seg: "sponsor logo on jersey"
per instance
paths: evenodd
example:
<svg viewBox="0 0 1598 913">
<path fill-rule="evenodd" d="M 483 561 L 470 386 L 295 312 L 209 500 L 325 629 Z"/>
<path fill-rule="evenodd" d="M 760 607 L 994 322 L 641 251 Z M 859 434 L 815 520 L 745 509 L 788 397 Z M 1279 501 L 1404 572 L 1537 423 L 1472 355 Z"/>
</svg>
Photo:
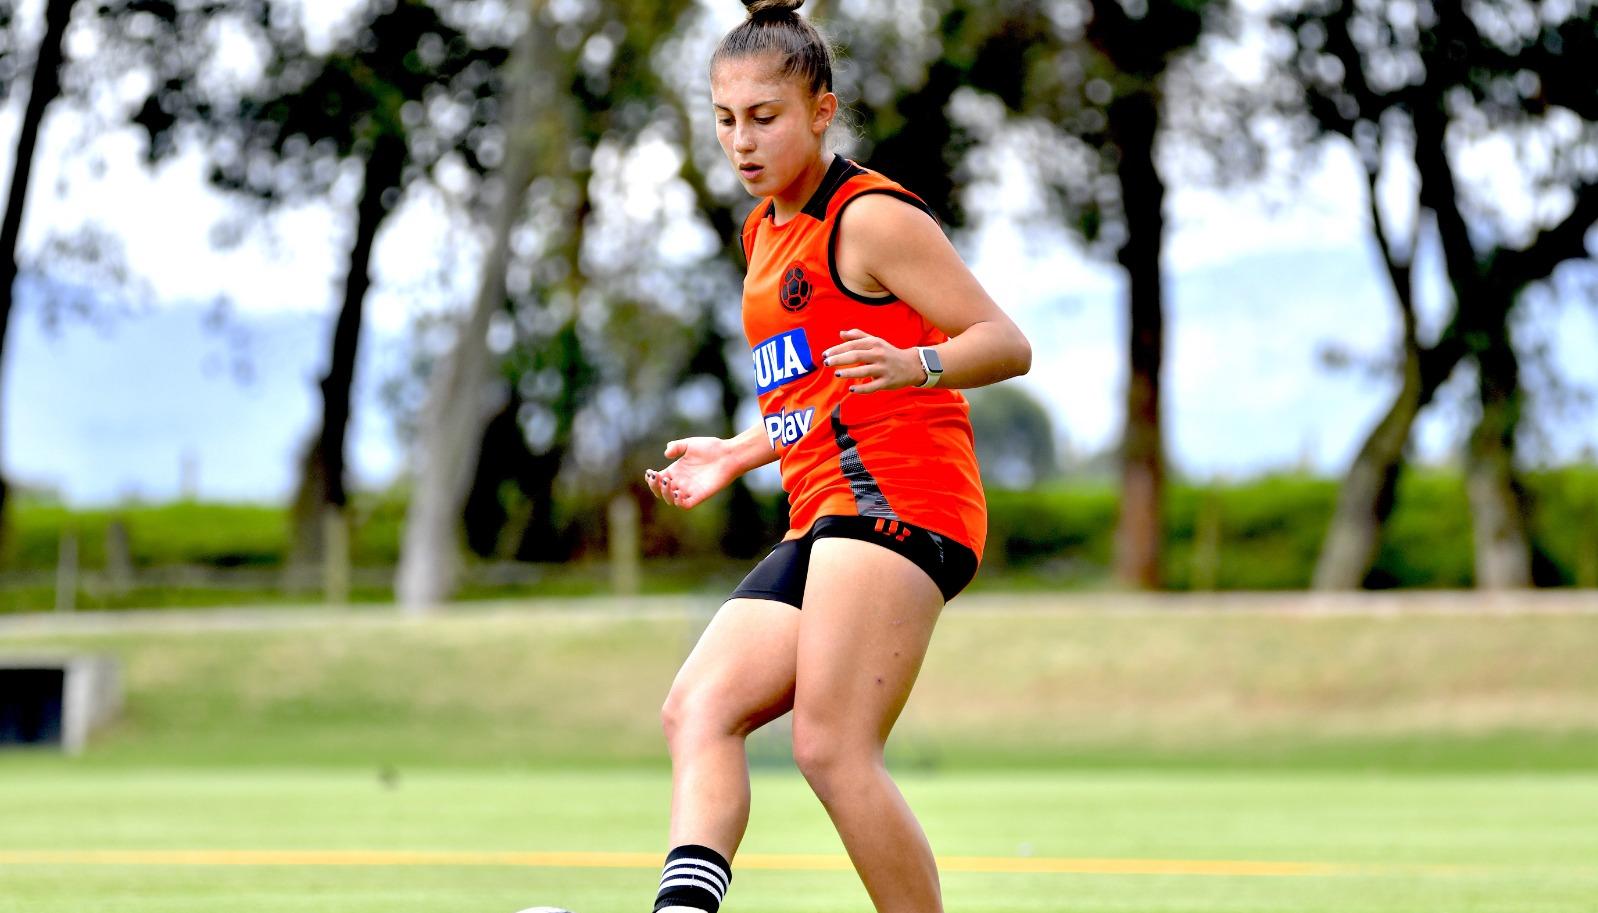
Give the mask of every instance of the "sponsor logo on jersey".
<svg viewBox="0 0 1598 913">
<path fill-rule="evenodd" d="M 796 328 L 765 340 L 754 347 L 752 354 L 758 393 L 764 394 L 815 370 L 810 347 L 803 328 Z"/>
<path fill-rule="evenodd" d="M 762 416 L 772 449 L 776 449 L 780 444 L 785 446 L 794 444 L 809 431 L 813 423 L 815 408 L 811 407 L 790 412 L 784 411 Z"/>
</svg>

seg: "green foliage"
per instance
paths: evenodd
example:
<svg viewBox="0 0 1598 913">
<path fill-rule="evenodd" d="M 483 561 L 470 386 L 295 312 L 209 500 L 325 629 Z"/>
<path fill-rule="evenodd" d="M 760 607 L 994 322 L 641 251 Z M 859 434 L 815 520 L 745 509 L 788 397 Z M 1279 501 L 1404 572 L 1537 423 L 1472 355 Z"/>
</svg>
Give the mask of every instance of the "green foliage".
<svg viewBox="0 0 1598 913">
<path fill-rule="evenodd" d="M 1178 485 L 1170 488 L 1165 522 L 1167 540 L 1162 575 L 1171 589 L 1191 589 L 1199 561 L 1197 543 L 1202 512 L 1215 511 L 1210 521 L 1218 525 L 1220 547 L 1216 566 L 1212 571 L 1215 586 L 1222 589 L 1301 589 L 1307 587 L 1336 496 L 1336 484 L 1328 480 L 1288 476 L 1268 478 L 1247 484 L 1206 489 Z"/>
<path fill-rule="evenodd" d="M 279 564 L 287 542 L 287 525 L 283 510 L 278 507 L 184 502 L 75 511 L 60 505 L 31 505 L 26 502 L 16 505 L 6 563 L 14 570 L 48 570 L 54 568 L 62 534 L 73 534 L 78 540 L 80 567 L 103 568 L 108 527 L 119 521 L 127 528 L 131 559 L 135 567 L 208 565 L 219 568 Z"/>
<path fill-rule="evenodd" d="M 1035 397 L 1015 384 L 1001 384 L 970 391 L 966 394 L 971 403 L 970 417 L 975 438 L 977 454 L 985 483 L 1013 488 L 1029 487 L 1052 480 L 1059 473 L 1053 421 L 1046 407 Z"/>
<path fill-rule="evenodd" d="M 1210 577 L 1217 588 L 1232 590 L 1307 588 L 1337 494 L 1335 481 L 1288 475 L 1210 488 L 1177 484 L 1168 493 L 1164 574 L 1171 590 L 1193 589 L 1201 551 L 1197 546 L 1201 515 L 1206 510 L 1219 536 Z M 1107 484 L 1095 487 L 1064 486 L 1032 491 L 990 492 L 989 568 L 1002 567 L 1010 582 L 1054 586 L 1095 586 L 1108 580 L 1117 506 L 1115 491 Z M 1385 542 L 1366 584 L 1373 587 L 1470 587 L 1474 581 L 1470 514 L 1461 479 L 1452 472 L 1413 469 L 1403 476 Z M 1531 475 L 1526 484 L 1535 503 L 1533 535 L 1541 559 L 1538 580 L 1547 585 L 1592 585 L 1598 574 L 1598 467 L 1572 467 Z"/>
<path fill-rule="evenodd" d="M 1390 587 L 1421 585 L 1441 587 L 1469 587 L 1473 581 L 1472 534 L 1468 502 L 1461 480 L 1450 474 L 1408 472 L 1401 478 L 1395 507 L 1380 551 L 1367 581 L 1371 586 Z"/>
<path fill-rule="evenodd" d="M 1554 570 L 1559 580 L 1590 588 L 1598 588 L 1598 466 L 1583 469 L 1533 474 L 1527 481 L 1535 501 L 1532 528 L 1533 539 L 1540 547 L 1539 556 Z"/>
<path fill-rule="evenodd" d="M 986 560 L 988 567 L 1029 568 L 1062 584 L 1101 578 L 1111 562 L 1113 531 L 1116 523 L 1117 497 L 1109 486 L 1063 487 L 1029 491 L 989 491 L 990 526 Z"/>
<path fill-rule="evenodd" d="M 1168 495 L 1164 573 L 1171 589 L 1247 590 L 1307 588 L 1338 490 L 1334 480 L 1282 475 L 1229 485 L 1172 484 Z M 63 531 L 77 535 L 82 568 L 104 569 L 107 528 L 116 520 L 125 525 L 135 568 L 191 567 L 277 569 L 288 550 L 288 519 L 282 507 L 188 503 L 74 511 L 61 505 L 21 501 L 14 512 L 4 568 L 11 572 L 46 574 L 53 569 Z M 1095 588 L 1108 585 L 1119 501 L 1112 484 L 1061 483 L 1029 490 L 989 490 L 990 527 L 984 572 L 978 577 L 977 588 Z M 1411 470 L 1402 477 L 1386 540 L 1367 583 L 1371 587 L 1469 587 L 1473 584 L 1471 518 L 1460 477 L 1442 470 Z M 1533 527 L 1541 583 L 1592 586 L 1598 576 L 1598 465 L 1529 474 L 1528 489 L 1536 508 Z M 647 587 L 654 592 L 699 592 L 737 580 L 749 562 L 726 560 L 719 549 L 727 520 L 722 497 L 698 511 L 665 510 L 642 496 Z M 573 561 L 548 567 L 538 592 L 603 593 L 607 584 L 605 522 L 607 497 L 584 493 L 556 501 L 555 526 L 567 532 Z M 358 568 L 392 567 L 397 561 L 406 501 L 401 493 L 358 497 L 352 507 L 352 560 Z M 162 605 L 254 601 L 265 595 L 198 588 L 199 594 L 133 593 L 115 604 Z M 786 526 L 781 499 L 766 493 L 757 497 L 763 542 L 775 542 Z M 39 579 L 26 599 L 23 586 L 10 588 L 8 608 L 47 608 L 51 603 L 49 579 Z M 526 587 L 478 585 L 466 596 L 514 596 Z M 387 599 L 386 588 L 357 591 L 356 598 Z"/>
</svg>

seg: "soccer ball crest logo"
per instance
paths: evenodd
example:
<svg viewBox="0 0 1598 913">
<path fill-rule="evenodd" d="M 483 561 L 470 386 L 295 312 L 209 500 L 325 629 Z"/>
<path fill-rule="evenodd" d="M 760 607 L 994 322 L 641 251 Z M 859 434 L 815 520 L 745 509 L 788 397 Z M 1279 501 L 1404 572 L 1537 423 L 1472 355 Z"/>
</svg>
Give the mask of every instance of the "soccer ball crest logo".
<svg viewBox="0 0 1598 913">
<path fill-rule="evenodd" d="M 808 305 L 813 289 L 812 285 L 800 263 L 796 261 L 789 265 L 783 276 L 779 289 L 779 300 L 783 308 L 790 312 L 798 312 Z"/>
</svg>

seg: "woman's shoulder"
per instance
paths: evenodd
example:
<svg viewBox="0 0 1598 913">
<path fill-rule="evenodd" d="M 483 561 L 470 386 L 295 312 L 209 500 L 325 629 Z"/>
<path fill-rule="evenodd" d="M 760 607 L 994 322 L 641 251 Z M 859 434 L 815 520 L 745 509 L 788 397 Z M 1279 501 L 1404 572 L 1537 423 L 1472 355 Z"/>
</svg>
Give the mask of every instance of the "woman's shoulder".
<svg viewBox="0 0 1598 913">
<path fill-rule="evenodd" d="M 921 242 L 943 237 L 941 228 L 928 207 L 913 195 L 883 191 L 859 194 L 837 213 L 837 234 L 846 239 L 851 246 L 867 245 L 914 246 Z"/>
</svg>

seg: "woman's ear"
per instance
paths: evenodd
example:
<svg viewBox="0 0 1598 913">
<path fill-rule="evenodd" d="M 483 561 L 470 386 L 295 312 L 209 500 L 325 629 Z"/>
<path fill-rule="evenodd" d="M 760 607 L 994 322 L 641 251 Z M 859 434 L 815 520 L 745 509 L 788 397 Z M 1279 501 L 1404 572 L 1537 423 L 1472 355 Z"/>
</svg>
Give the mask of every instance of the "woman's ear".
<svg viewBox="0 0 1598 913">
<path fill-rule="evenodd" d="M 813 132 L 819 135 L 825 133 L 837 114 L 838 108 L 838 100 L 835 94 L 831 92 L 824 92 L 817 101 L 812 126 Z"/>
</svg>

